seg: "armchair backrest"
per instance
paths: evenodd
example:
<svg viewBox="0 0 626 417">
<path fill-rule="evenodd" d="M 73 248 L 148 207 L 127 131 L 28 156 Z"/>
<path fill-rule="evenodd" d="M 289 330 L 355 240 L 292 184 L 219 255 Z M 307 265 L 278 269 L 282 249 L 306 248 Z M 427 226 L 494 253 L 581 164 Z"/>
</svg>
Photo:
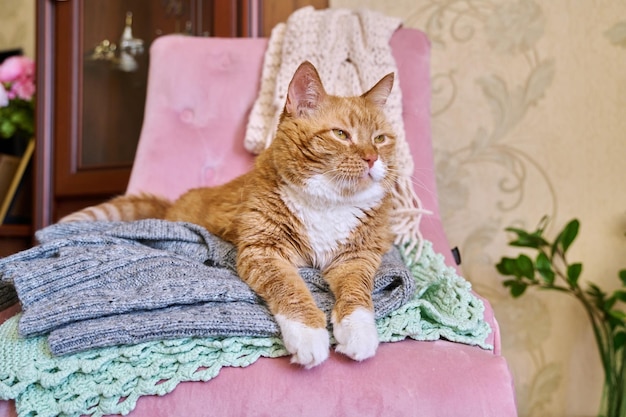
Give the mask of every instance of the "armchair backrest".
<svg viewBox="0 0 626 417">
<path fill-rule="evenodd" d="M 243 146 L 247 118 L 259 91 L 263 61 L 268 41 L 264 38 L 207 38 L 170 35 L 158 38 L 151 46 L 148 88 L 143 126 L 127 193 L 149 192 L 174 199 L 190 188 L 222 184 L 250 169 L 253 164 L 253 157 Z M 453 265 L 448 245 L 439 220 L 430 127 L 430 44 L 425 34 L 415 29 L 401 28 L 391 38 L 390 44 L 396 61 L 403 99 L 403 116 L 407 139 L 415 164 L 413 181 L 424 208 L 434 212 L 422 220 L 422 232 Z"/>
</svg>

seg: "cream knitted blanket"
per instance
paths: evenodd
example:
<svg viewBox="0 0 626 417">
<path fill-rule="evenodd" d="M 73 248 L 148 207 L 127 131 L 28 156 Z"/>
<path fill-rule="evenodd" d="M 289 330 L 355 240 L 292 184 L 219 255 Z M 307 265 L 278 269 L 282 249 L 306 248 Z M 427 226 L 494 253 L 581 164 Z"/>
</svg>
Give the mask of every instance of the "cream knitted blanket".
<svg viewBox="0 0 626 417">
<path fill-rule="evenodd" d="M 275 134 L 279 117 L 284 107 L 288 85 L 296 69 L 303 61 L 308 60 L 316 67 L 327 92 L 334 95 L 347 96 L 361 95 L 387 74 L 394 71 L 397 79 L 386 104 L 386 114 L 397 136 L 397 156 L 399 171 L 399 178 L 394 194 L 394 213 L 391 226 L 396 238 L 396 244 L 406 247 L 408 253 L 417 245 L 416 256 L 420 255 L 423 242 L 419 227 L 422 214 L 426 213 L 412 187 L 413 162 L 405 135 L 402 113 L 402 98 L 396 64 L 389 43 L 390 38 L 401 23 L 399 19 L 390 17 L 365 9 L 360 10 L 334 9 L 317 10 L 310 6 L 295 11 L 285 23 L 278 24 L 272 31 L 264 61 L 260 91 L 250 115 L 244 145 L 248 151 L 258 154 L 270 144 Z"/>
</svg>

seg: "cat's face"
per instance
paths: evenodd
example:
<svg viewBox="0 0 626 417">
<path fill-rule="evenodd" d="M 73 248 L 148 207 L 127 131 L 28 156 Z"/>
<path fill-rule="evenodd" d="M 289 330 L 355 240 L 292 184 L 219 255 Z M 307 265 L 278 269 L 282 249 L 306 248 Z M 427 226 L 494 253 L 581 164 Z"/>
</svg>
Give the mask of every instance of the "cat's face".
<svg viewBox="0 0 626 417">
<path fill-rule="evenodd" d="M 310 162 L 313 167 L 310 171 L 319 180 L 322 176 L 334 190 L 345 196 L 359 192 L 378 184 L 386 188 L 390 186 L 384 179 L 391 179 L 395 170 L 395 138 L 381 110 L 362 97 L 350 98 L 327 97 L 325 101 L 307 124 L 307 140 L 304 145 L 308 153 L 307 158 L 302 160 L 305 165 Z"/>
<path fill-rule="evenodd" d="M 281 175 L 296 185 L 308 186 L 320 193 L 333 193 L 341 197 L 349 197 L 369 192 L 387 193 L 393 186 L 396 176 L 395 151 L 395 136 L 383 112 L 384 104 L 393 84 L 393 76 L 389 74 L 364 95 L 357 97 L 339 97 L 326 94 L 313 66 L 303 68 L 302 64 L 291 83 L 285 108 L 276 137 L 276 161 L 281 167 Z"/>
</svg>

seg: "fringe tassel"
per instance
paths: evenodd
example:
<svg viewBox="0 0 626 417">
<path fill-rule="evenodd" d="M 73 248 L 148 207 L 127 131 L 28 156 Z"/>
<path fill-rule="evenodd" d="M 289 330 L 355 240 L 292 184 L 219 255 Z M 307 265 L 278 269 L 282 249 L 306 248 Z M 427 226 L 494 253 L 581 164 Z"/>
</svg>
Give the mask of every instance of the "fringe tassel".
<svg viewBox="0 0 626 417">
<path fill-rule="evenodd" d="M 402 251 L 406 259 L 413 255 L 414 261 L 418 261 L 421 255 L 424 243 L 424 239 L 420 230 L 420 222 L 424 214 L 432 214 L 432 212 L 422 207 L 421 201 L 413 189 L 410 177 L 404 176 L 400 176 L 395 188 L 392 192 L 393 202 L 393 211 L 391 219 L 391 229 L 395 236 L 395 243 Z"/>
</svg>

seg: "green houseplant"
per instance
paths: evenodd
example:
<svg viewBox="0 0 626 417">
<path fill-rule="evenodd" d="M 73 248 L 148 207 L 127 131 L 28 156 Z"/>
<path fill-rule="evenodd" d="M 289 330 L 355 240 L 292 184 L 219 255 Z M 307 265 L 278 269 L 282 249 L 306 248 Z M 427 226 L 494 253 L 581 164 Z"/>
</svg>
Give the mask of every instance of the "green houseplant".
<svg viewBox="0 0 626 417">
<path fill-rule="evenodd" d="M 506 229 L 516 236 L 508 245 L 530 250 L 532 257 L 523 252 L 517 258 L 503 257 L 496 266 L 499 273 L 510 278 L 505 280 L 503 284 L 514 298 L 522 296 L 528 288 L 535 287 L 541 289 L 557 291 L 574 297 L 579 300 L 586 312 L 592 326 L 604 373 L 604 382 L 599 417 L 626 417 L 626 377 L 624 371 L 626 359 L 626 314 L 623 309 L 626 298 L 626 269 L 619 271 L 618 275 L 621 281 L 621 287 L 609 294 L 593 283 L 588 283 L 584 289 L 580 282 L 583 267 L 581 263 L 571 263 L 567 256 L 568 250 L 578 234 L 580 223 L 575 219 L 570 221 L 551 242 L 543 235 L 549 220 L 545 216 L 533 232 L 511 227 Z"/>
</svg>

